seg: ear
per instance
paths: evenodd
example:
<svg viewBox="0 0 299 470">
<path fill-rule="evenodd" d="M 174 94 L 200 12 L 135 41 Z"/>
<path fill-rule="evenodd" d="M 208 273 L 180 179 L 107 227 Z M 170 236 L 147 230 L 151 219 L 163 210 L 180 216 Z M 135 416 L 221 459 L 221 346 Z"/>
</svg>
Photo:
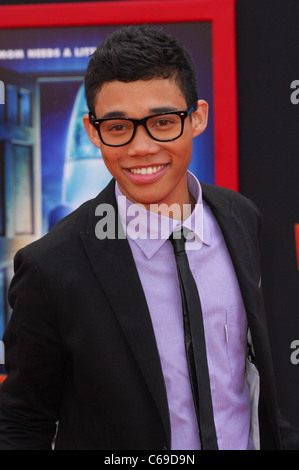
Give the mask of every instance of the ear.
<svg viewBox="0 0 299 470">
<path fill-rule="evenodd" d="M 91 123 L 89 119 L 89 114 L 85 114 L 83 117 L 83 123 L 88 136 L 90 141 L 97 147 L 100 148 L 101 146 L 101 141 L 99 137 L 98 133 L 96 129 Z"/>
<path fill-rule="evenodd" d="M 198 100 L 197 104 L 197 108 L 195 112 L 192 113 L 192 123 L 193 137 L 195 137 L 199 135 L 206 129 L 208 121 L 208 113 L 209 107 L 207 102 L 203 100 Z"/>
</svg>

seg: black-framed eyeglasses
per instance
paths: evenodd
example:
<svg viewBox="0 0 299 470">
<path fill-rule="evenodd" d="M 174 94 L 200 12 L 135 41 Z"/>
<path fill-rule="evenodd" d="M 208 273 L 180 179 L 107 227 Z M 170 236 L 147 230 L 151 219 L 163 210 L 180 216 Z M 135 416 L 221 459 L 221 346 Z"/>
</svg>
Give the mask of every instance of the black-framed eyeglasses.
<svg viewBox="0 0 299 470">
<path fill-rule="evenodd" d="M 136 132 L 137 126 L 143 125 L 150 137 L 157 141 L 164 142 L 172 141 L 177 139 L 182 135 L 184 128 L 184 120 L 198 108 L 196 103 L 188 109 L 184 111 L 174 111 L 151 115 L 142 119 L 120 118 L 109 118 L 97 119 L 93 117 L 92 113 L 89 113 L 89 118 L 91 123 L 96 129 L 101 140 L 105 145 L 115 147 L 124 146 L 132 141 Z"/>
</svg>

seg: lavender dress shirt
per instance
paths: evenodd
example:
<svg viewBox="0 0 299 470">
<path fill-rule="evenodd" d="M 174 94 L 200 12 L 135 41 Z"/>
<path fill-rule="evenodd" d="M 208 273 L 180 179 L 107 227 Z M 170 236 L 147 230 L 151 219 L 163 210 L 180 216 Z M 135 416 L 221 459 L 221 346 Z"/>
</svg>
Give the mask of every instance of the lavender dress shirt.
<svg viewBox="0 0 299 470">
<path fill-rule="evenodd" d="M 204 322 L 214 416 L 219 450 L 245 450 L 253 448 L 250 436 L 250 404 L 249 389 L 244 375 L 245 369 L 247 323 L 245 311 L 237 279 L 220 229 L 208 206 L 202 200 L 202 193 L 200 184 L 194 175 L 188 172 L 188 187 L 196 202 L 196 206 L 192 214 L 182 224 L 192 231 L 186 246 L 190 267 L 197 284 L 201 300 Z M 124 197 L 116 183 L 116 193 L 121 221 L 130 245 L 144 291 L 150 313 L 160 358 L 167 394 L 170 417 L 172 450 L 200 450 L 200 443 L 188 372 L 185 351 L 180 292 L 174 255 L 171 244 L 168 238 L 173 229 L 179 228 L 182 222 L 147 210 L 134 204 Z"/>
</svg>

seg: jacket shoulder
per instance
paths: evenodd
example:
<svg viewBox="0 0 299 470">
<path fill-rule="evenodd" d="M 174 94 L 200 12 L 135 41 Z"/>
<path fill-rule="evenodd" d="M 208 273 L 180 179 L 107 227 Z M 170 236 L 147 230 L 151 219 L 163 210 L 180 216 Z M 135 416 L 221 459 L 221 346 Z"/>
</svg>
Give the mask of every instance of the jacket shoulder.
<svg viewBox="0 0 299 470">
<path fill-rule="evenodd" d="M 58 222 L 51 230 L 36 240 L 20 250 L 25 254 L 28 252 L 39 254 L 46 250 L 63 248 L 65 246 L 72 244 L 81 232 L 85 230 L 88 223 L 89 214 L 92 207 L 92 201 L 88 201 Z"/>
<path fill-rule="evenodd" d="M 108 202 L 113 203 L 114 186 L 112 180 L 110 184 L 94 198 L 87 201 L 68 215 L 63 218 L 47 233 L 35 241 L 20 250 L 25 254 L 30 253 L 38 258 L 43 255 L 53 253 L 65 255 L 64 254 L 73 252 L 76 246 L 77 249 L 79 242 L 81 245 L 80 234 L 83 232 L 88 232 L 91 225 L 91 221 L 95 214 L 96 207 L 102 202 Z"/>
<path fill-rule="evenodd" d="M 218 206 L 230 204 L 234 203 L 233 204 L 242 209 L 250 212 L 250 211 L 254 212 L 259 218 L 263 217 L 261 213 L 255 202 L 246 196 L 234 190 L 227 188 L 205 183 L 201 183 L 203 194 L 203 198 L 209 203 L 213 205 Z"/>
</svg>

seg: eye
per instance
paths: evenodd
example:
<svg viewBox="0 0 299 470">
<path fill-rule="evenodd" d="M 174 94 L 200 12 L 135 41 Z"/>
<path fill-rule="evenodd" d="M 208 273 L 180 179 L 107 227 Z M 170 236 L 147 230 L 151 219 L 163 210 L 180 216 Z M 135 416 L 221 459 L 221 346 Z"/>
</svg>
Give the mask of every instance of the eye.
<svg viewBox="0 0 299 470">
<path fill-rule="evenodd" d="M 118 121 L 112 120 L 107 120 L 109 121 L 104 121 L 102 124 L 102 131 L 112 133 L 123 133 L 131 130 L 132 126 L 132 124 L 128 121 L 122 120 Z"/>
<path fill-rule="evenodd" d="M 164 127 L 171 124 L 171 121 L 166 119 L 162 119 L 164 120 L 159 120 L 156 124 L 156 126 L 163 127 Z"/>
<path fill-rule="evenodd" d="M 122 131 L 126 129 L 126 127 L 122 124 L 116 124 L 114 125 L 109 127 L 109 131 Z"/>
<path fill-rule="evenodd" d="M 151 121 L 151 127 L 158 128 L 156 129 L 162 130 L 168 128 L 177 124 L 177 116 L 170 116 L 172 115 L 168 116 L 158 117 L 157 118 Z"/>
</svg>

